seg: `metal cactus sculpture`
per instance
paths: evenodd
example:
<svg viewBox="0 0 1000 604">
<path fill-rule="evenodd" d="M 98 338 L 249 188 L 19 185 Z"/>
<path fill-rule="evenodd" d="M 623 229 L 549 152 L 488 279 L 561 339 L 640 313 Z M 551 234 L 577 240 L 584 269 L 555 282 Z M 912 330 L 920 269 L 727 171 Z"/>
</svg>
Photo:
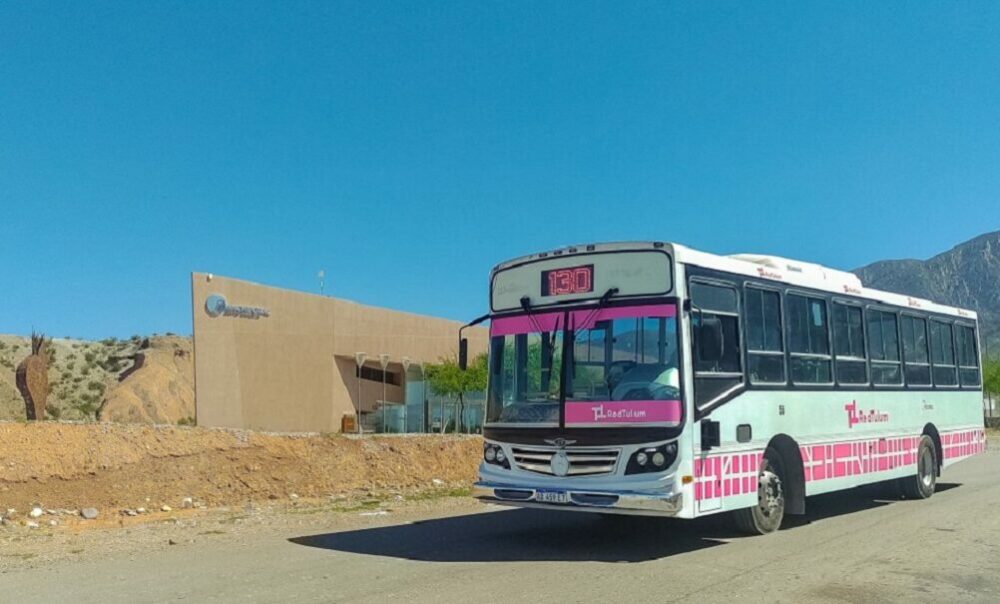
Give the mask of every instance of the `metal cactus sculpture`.
<svg viewBox="0 0 1000 604">
<path fill-rule="evenodd" d="M 48 376 L 48 356 L 47 352 L 48 340 L 41 334 L 37 334 L 33 332 L 31 336 L 31 354 L 20 363 L 16 370 L 16 385 L 25 402 L 27 420 L 44 420 L 49 387 Z"/>
</svg>

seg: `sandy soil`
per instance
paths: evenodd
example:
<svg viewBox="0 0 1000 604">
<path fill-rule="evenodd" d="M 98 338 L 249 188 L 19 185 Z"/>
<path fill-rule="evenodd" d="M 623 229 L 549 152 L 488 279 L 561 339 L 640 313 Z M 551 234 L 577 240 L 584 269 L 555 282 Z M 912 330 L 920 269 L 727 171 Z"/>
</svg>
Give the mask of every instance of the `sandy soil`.
<svg viewBox="0 0 1000 604">
<path fill-rule="evenodd" d="M 157 337 L 149 339 L 149 345 L 136 352 L 130 359 L 131 365 L 119 375 L 117 384 L 113 385 L 106 394 L 98 414 L 102 421 L 157 424 L 175 424 L 184 420 L 193 425 L 195 417 L 194 368 L 192 343 L 189 338 L 175 337 Z"/>
<path fill-rule="evenodd" d="M 178 510 L 188 496 L 199 506 L 213 507 L 241 505 L 250 502 L 351 500 L 365 497 L 381 497 L 468 486 L 474 478 L 482 442 L 476 437 L 424 435 L 419 436 L 351 437 L 336 435 L 281 435 L 242 431 L 188 427 L 44 422 L 35 424 L 0 423 L 0 513 L 11 507 L 18 511 L 11 524 L 23 525 L 32 503 L 54 511 L 97 507 L 102 521 L 117 522 L 124 510 L 140 508 L 159 510 L 164 504 Z M 78 518 L 66 514 L 44 515 L 38 522 L 76 523 Z"/>
</svg>

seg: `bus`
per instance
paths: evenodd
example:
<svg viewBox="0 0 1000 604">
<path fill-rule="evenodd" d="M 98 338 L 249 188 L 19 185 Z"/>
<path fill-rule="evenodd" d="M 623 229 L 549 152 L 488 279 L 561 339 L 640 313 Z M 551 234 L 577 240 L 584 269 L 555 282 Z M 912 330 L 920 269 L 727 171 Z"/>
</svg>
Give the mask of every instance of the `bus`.
<svg viewBox="0 0 1000 604">
<path fill-rule="evenodd" d="M 472 495 L 481 500 L 506 505 L 619 514 L 658 515 L 690 519 L 726 511 L 747 534 L 767 534 L 778 529 L 786 515 L 804 514 L 807 497 L 881 481 L 905 498 L 930 498 L 942 469 L 985 450 L 979 334 L 976 312 L 865 287 L 855 275 L 809 263 L 762 255 L 718 256 L 663 242 L 587 244 L 534 254 L 499 264 L 490 272 L 490 312 L 469 325 L 489 320 L 488 381 L 483 453 Z M 467 344 L 460 334 L 460 365 L 467 363 Z"/>
</svg>

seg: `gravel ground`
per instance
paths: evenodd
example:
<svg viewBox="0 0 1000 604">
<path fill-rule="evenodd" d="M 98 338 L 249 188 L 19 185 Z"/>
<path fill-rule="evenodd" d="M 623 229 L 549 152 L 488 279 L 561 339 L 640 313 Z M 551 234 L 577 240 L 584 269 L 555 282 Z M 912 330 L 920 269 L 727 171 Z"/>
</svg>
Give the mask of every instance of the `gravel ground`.
<svg viewBox="0 0 1000 604">
<path fill-rule="evenodd" d="M 946 470 L 936 494 L 927 501 L 883 500 L 868 488 L 809 498 L 808 514 L 777 534 L 752 538 L 738 536 L 722 516 L 692 521 L 640 518 L 609 521 L 596 515 L 481 506 L 465 498 L 342 502 L 316 507 L 308 504 L 186 513 L 140 525 L 76 532 L 69 530 L 17 529 L 1 547 L 5 572 L 0 577 L 4 602 L 160 602 L 179 599 L 200 602 L 405 602 L 409 604 L 452 602 L 482 596 L 498 601 L 763 602 L 1000 602 L 1000 454 L 995 449 Z"/>
<path fill-rule="evenodd" d="M 319 529 L 356 527 L 381 519 L 406 519 L 440 513 L 479 511 L 482 506 L 467 496 L 468 489 L 441 488 L 406 497 L 399 495 L 387 499 L 369 498 L 322 500 L 299 500 L 290 503 L 262 505 L 249 504 L 236 508 L 194 509 L 152 513 L 135 517 L 120 517 L 101 523 L 44 515 L 37 520 L 40 528 L 28 528 L 21 522 L 4 525 L 0 530 L 0 573 L 38 569 L 92 559 L 137 559 L 147 556 L 155 557 L 156 552 L 178 546 L 237 544 L 249 536 Z M 53 527 L 47 523 L 53 519 L 60 523 Z"/>
</svg>

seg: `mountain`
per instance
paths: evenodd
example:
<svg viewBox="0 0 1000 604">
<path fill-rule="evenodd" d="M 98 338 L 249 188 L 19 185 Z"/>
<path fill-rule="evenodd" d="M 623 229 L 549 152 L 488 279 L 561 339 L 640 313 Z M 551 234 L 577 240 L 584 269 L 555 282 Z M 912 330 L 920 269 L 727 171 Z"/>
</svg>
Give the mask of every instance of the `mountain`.
<svg viewBox="0 0 1000 604">
<path fill-rule="evenodd" d="M 979 236 L 927 260 L 885 260 L 854 270 L 865 286 L 971 309 L 977 311 L 984 340 L 984 350 L 992 356 L 1000 355 L 1000 230 Z"/>
</svg>

